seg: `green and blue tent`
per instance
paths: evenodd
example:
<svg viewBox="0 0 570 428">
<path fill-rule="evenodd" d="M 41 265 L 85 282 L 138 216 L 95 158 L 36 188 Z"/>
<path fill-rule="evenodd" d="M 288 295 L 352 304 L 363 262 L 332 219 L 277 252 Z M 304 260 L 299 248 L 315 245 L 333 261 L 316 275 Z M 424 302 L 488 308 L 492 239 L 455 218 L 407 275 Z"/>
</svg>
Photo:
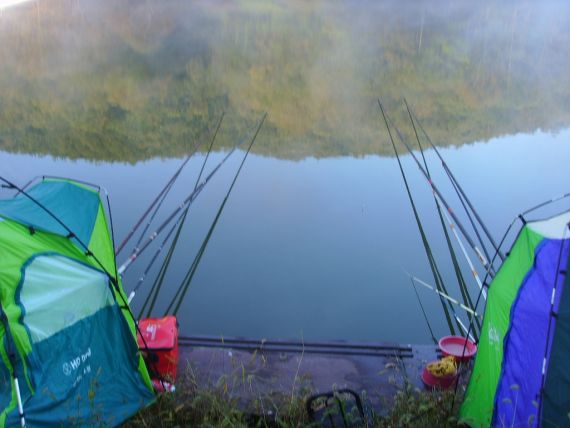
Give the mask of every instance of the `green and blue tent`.
<svg viewBox="0 0 570 428">
<path fill-rule="evenodd" d="M 508 255 L 489 287 L 487 304 L 474 367 L 460 412 L 461 418 L 473 427 L 570 427 L 570 278 L 567 274 L 569 259 L 570 235 L 569 231 L 570 211 L 546 220 L 529 222 L 523 226 Z"/>
<path fill-rule="evenodd" d="M 148 372 L 137 345 L 134 321 L 127 306 L 120 279 L 116 277 L 114 249 L 103 204 L 98 189 L 69 180 L 45 179 L 22 194 L 0 201 L 0 299 L 2 320 L 0 327 L 0 427 L 19 425 L 18 399 L 14 379 L 18 380 L 26 423 L 30 426 L 116 426 L 154 400 L 154 395 Z"/>
</svg>

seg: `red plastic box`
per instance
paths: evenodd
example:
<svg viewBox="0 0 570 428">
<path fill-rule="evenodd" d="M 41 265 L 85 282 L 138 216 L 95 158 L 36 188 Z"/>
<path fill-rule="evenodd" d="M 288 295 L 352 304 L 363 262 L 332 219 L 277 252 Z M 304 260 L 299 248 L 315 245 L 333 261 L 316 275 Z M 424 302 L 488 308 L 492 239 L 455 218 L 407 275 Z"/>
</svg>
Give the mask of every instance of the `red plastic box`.
<svg viewBox="0 0 570 428">
<path fill-rule="evenodd" d="M 179 358 L 178 335 L 178 324 L 174 315 L 161 318 L 150 318 L 140 320 L 138 324 L 140 331 L 144 338 L 144 342 L 138 333 L 137 337 L 139 347 L 143 352 L 144 358 L 152 378 L 159 377 L 163 379 L 157 379 L 175 383 Z"/>
</svg>

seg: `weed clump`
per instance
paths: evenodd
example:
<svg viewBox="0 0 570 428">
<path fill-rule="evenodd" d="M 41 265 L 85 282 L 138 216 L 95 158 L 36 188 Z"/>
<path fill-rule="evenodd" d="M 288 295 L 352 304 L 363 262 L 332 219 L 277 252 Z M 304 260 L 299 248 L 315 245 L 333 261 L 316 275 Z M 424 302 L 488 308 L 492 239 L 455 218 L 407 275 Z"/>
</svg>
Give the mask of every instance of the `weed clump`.
<svg viewBox="0 0 570 428">
<path fill-rule="evenodd" d="M 248 403 L 240 399 L 239 389 L 247 384 L 247 376 L 243 379 L 244 385 L 239 384 L 242 379 L 229 379 L 223 376 L 215 383 L 205 386 L 201 385 L 195 372 L 190 366 L 185 373 L 179 377 L 175 392 L 158 395 L 155 403 L 139 412 L 125 424 L 125 427 L 234 427 L 298 427 L 310 425 L 305 409 L 305 401 L 310 394 L 310 390 L 300 389 L 291 394 L 259 394 L 256 399 Z"/>
<path fill-rule="evenodd" d="M 247 402 L 240 398 L 240 389 L 246 386 L 251 387 L 248 376 L 232 379 L 223 376 L 214 383 L 207 385 L 199 382 L 195 371 L 189 366 L 186 372 L 179 378 L 175 392 L 160 395 L 154 404 L 136 414 L 123 426 L 130 427 L 276 427 L 282 428 L 295 427 L 319 427 L 320 425 L 311 421 L 306 409 L 307 399 L 315 392 L 307 388 L 293 388 L 290 394 L 274 393 L 259 393 L 254 400 Z M 381 414 L 371 414 L 364 422 L 365 427 L 397 428 L 404 427 L 408 428 L 441 427 L 451 428 L 461 426 L 457 417 L 465 387 L 461 385 L 455 398 L 453 390 L 436 390 L 430 391 L 417 388 L 406 381 L 403 386 L 386 406 Z"/>
</svg>

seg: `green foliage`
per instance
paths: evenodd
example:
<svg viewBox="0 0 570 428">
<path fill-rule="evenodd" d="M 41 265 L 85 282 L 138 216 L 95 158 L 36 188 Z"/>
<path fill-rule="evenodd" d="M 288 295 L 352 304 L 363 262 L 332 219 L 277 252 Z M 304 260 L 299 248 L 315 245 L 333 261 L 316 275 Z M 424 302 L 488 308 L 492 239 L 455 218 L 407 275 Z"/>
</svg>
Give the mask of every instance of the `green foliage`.
<svg viewBox="0 0 570 428">
<path fill-rule="evenodd" d="M 442 391 L 437 390 L 433 391 L 423 391 L 418 389 L 414 389 L 408 386 L 403 390 L 398 392 L 394 399 L 394 403 L 388 415 L 380 418 L 376 421 L 377 426 L 389 428 L 392 427 L 396 428 L 403 427 L 411 428 L 430 427 L 455 427 L 460 426 L 457 417 L 461 402 L 460 398 L 453 401 L 454 389 Z M 451 409 L 452 403 L 454 407 Z"/>
<path fill-rule="evenodd" d="M 216 382 L 205 385 L 199 379 L 198 373 L 189 365 L 187 371 L 179 378 L 175 392 L 160 395 L 155 403 L 140 412 L 123 426 L 130 427 L 178 427 L 185 426 L 208 427 L 244 427 L 248 426 L 285 428 L 290 427 L 312 426 L 306 411 L 306 400 L 313 392 L 306 388 L 295 388 L 294 381 L 291 394 L 272 392 L 260 392 L 254 400 L 247 402 L 243 399 L 244 388 L 251 391 L 255 382 L 255 375 L 248 372 L 239 364 L 229 377 L 221 376 Z M 367 422 L 372 426 L 382 428 L 392 428 L 455 427 L 460 426 L 457 417 L 464 392 L 464 384 L 458 388 L 458 396 L 453 400 L 454 389 L 444 391 L 438 390 L 431 391 L 415 388 L 408 382 L 403 386 L 391 400 L 385 403 L 385 411 L 381 414 L 372 414 Z M 366 393 L 361 397 L 366 402 Z"/>
<path fill-rule="evenodd" d="M 188 370 L 179 380 L 175 392 L 160 395 L 155 404 L 140 412 L 124 425 L 128 427 L 175 427 L 179 426 L 212 427 L 245 427 L 249 426 L 268 427 L 293 427 L 306 426 L 308 422 L 304 404 L 309 391 L 297 391 L 292 394 L 261 394 L 251 403 L 245 404 L 240 400 L 239 389 L 252 383 L 251 376 L 244 371 L 241 376 L 235 375 L 230 378 L 222 377 L 214 384 L 205 387 L 200 385 L 194 370 L 190 366 Z"/>
</svg>

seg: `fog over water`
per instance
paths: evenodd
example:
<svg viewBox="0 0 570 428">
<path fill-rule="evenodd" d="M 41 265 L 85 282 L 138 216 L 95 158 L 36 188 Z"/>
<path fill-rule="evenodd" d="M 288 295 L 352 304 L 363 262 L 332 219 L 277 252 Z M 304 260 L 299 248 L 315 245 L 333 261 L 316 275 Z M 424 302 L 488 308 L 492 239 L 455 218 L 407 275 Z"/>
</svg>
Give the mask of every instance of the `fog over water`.
<svg viewBox="0 0 570 428">
<path fill-rule="evenodd" d="M 179 316 L 184 334 L 213 334 L 271 337 L 426 342 L 430 339 L 405 270 L 433 283 L 407 196 L 377 104 L 378 96 L 410 144 L 417 147 L 401 98 L 407 99 L 497 239 L 517 213 L 552 196 L 568 192 L 570 147 L 570 2 L 346 1 L 339 2 L 215 1 L 36 0 L 9 7 L 0 1 L 0 174 L 23 184 L 35 175 L 50 174 L 97 182 L 109 190 L 117 236 L 121 239 L 199 139 L 203 143 L 166 200 L 159 218 L 167 215 L 189 193 L 206 153 L 207 130 L 212 129 L 223 111 L 227 114 L 205 171 L 209 171 L 236 142 L 248 136 L 264 111 L 269 114 L 205 253 Z M 210 182 L 191 209 L 156 315 L 160 315 L 191 263 L 244 154 L 237 151 Z M 419 210 L 452 295 L 459 296 L 432 195 L 409 155 L 401 157 Z M 425 152 L 436 183 L 460 214 L 460 205 L 432 149 Z M 439 300 L 426 289 L 418 290 L 438 335 L 447 333 Z M 152 252 L 148 252 L 123 279 L 127 293 L 134 286 Z M 156 265 L 135 299 L 134 308 L 138 310 L 155 277 Z M 536 215 L 544 216 L 568 207 L 562 203 Z M 476 296 L 477 286 L 469 280 L 470 291 Z"/>
</svg>

